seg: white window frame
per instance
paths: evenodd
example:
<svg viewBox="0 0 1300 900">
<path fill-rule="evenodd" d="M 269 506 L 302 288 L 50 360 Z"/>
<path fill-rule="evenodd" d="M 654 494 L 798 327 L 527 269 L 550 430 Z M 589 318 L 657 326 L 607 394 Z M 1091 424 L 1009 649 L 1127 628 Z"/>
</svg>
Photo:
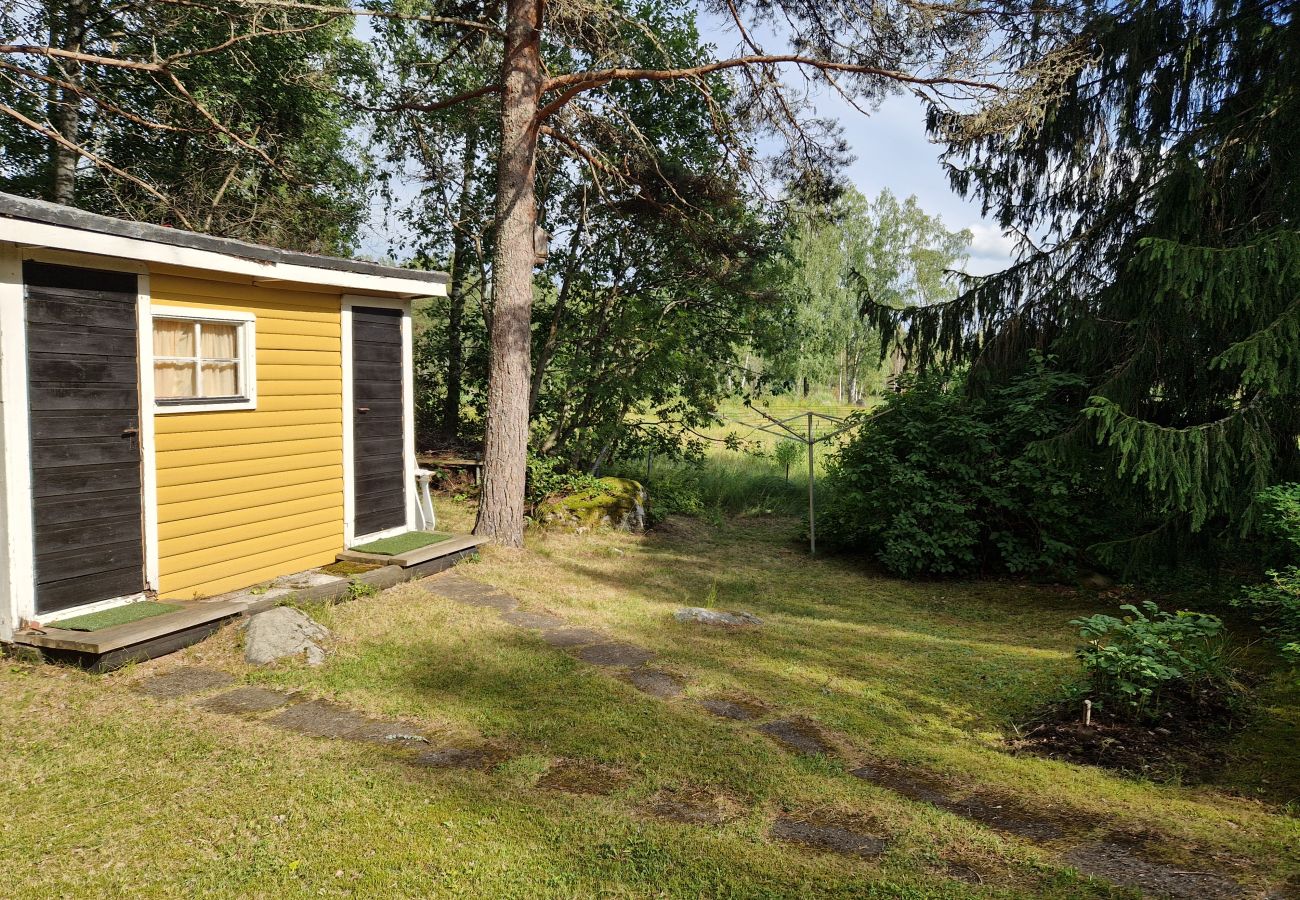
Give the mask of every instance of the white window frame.
<svg viewBox="0 0 1300 900">
<path fill-rule="evenodd" d="M 256 351 L 256 318 L 254 314 L 242 311 L 152 305 L 150 318 L 148 371 L 151 385 L 154 374 L 153 332 L 152 323 L 159 319 L 211 322 L 237 326 L 239 388 L 241 393 L 237 397 L 175 402 L 154 398 L 153 411 L 158 414 L 209 412 L 256 409 L 257 402 Z M 200 369 L 195 371 L 197 383 L 201 385 L 202 374 Z M 196 346 L 196 353 L 202 348 Z"/>
</svg>

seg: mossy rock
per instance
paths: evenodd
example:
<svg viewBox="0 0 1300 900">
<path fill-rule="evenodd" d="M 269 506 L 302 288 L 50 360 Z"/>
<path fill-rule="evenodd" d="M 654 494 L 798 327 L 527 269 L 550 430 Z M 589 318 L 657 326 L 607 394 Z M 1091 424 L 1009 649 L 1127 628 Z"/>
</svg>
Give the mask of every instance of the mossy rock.
<svg viewBox="0 0 1300 900">
<path fill-rule="evenodd" d="M 547 525 L 584 529 L 607 527 L 623 530 L 640 531 L 644 529 L 646 494 L 644 487 L 635 480 L 611 477 L 598 479 L 601 487 L 549 499 L 540 505 L 537 512 L 538 520 Z"/>
</svg>

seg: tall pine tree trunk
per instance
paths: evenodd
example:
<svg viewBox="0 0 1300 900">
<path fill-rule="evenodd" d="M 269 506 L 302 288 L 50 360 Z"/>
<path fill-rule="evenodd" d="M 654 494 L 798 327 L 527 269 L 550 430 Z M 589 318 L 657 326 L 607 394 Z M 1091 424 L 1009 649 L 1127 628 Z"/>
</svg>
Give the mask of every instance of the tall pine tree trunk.
<svg viewBox="0 0 1300 900">
<path fill-rule="evenodd" d="M 472 213 L 472 176 L 477 156 L 478 130 L 476 125 L 467 133 L 457 225 L 454 238 L 447 337 L 447 374 L 446 389 L 441 418 L 441 431 L 445 440 L 453 444 L 458 440 L 463 374 L 463 321 L 465 306 L 465 295 L 470 278 L 470 261 L 472 250 L 472 242 L 467 223 Z"/>
<path fill-rule="evenodd" d="M 493 270 L 493 303 L 483 484 L 475 532 L 510 548 L 523 546 L 525 487 L 529 419 L 531 314 L 536 222 L 535 176 L 538 129 L 537 117 L 544 79 L 539 46 L 543 0 L 507 0 L 505 49 L 501 117 L 501 143 L 497 181 L 496 239 Z"/>
<path fill-rule="evenodd" d="M 63 8 L 61 16 L 57 11 L 51 14 L 51 45 L 72 52 L 82 52 L 85 40 L 91 0 L 75 0 Z M 74 145 L 79 142 L 81 123 L 81 99 L 75 87 L 51 86 L 49 120 L 58 134 Z M 75 204 L 75 179 L 79 155 L 73 150 L 52 140 L 50 146 L 51 180 L 50 197 L 54 202 L 69 205 Z M 51 61 L 51 77 L 78 87 L 81 81 L 81 64 L 75 60 Z"/>
</svg>

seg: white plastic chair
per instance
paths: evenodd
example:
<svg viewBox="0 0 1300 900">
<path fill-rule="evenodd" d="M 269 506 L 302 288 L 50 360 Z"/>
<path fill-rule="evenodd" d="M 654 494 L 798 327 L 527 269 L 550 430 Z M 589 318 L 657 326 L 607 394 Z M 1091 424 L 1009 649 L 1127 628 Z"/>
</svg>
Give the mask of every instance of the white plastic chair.
<svg viewBox="0 0 1300 900">
<path fill-rule="evenodd" d="M 436 529 L 436 519 L 431 497 L 430 486 L 434 471 L 417 468 L 414 473 L 417 484 L 417 510 L 420 521 L 419 526 L 420 530 L 429 531 Z"/>
</svg>

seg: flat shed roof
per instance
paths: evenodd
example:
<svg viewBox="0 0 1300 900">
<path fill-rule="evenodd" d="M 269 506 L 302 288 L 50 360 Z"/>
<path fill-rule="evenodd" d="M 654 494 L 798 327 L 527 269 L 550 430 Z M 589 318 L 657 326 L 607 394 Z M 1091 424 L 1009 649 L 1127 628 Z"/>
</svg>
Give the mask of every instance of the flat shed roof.
<svg viewBox="0 0 1300 900">
<path fill-rule="evenodd" d="M 284 250 L 268 246 L 102 215 L 59 204 L 0 193 L 0 220 L 33 223 L 29 241 L 24 238 L 22 229 L 0 228 L 0 239 L 40 246 L 55 246 L 48 239 L 49 231 L 38 226 L 50 226 L 118 239 L 104 242 L 104 246 L 60 246 L 61 249 L 204 268 L 203 257 L 196 257 L 190 262 L 176 254 L 129 252 L 127 242 L 141 242 L 254 262 L 264 277 L 275 278 L 270 270 L 285 269 L 283 280 L 291 280 L 295 271 L 303 269 L 340 273 L 339 287 L 360 288 L 358 276 L 382 279 L 382 289 L 391 291 L 395 282 L 403 282 L 405 293 L 418 293 L 423 284 L 428 295 L 445 295 L 448 275 L 443 272 L 416 270 L 366 261 Z"/>
</svg>

